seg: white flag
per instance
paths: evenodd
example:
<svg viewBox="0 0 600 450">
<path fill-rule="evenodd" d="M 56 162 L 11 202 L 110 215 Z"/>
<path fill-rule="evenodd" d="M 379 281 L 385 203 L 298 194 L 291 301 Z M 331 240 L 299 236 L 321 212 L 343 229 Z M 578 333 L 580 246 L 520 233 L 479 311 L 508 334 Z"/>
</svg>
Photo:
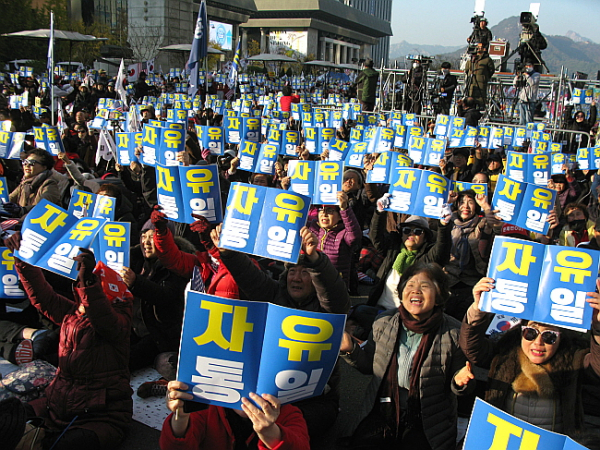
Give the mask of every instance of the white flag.
<svg viewBox="0 0 600 450">
<path fill-rule="evenodd" d="M 125 107 L 127 104 L 127 96 L 126 91 L 123 85 L 125 79 L 124 70 L 124 62 L 122 58 L 119 68 L 115 85 L 116 92 L 118 93 Z"/>
<path fill-rule="evenodd" d="M 97 166 L 102 159 L 109 161 L 113 158 L 116 153 L 116 145 L 113 138 L 110 134 L 105 128 L 100 131 L 100 135 L 97 148 L 95 162 Z"/>
</svg>

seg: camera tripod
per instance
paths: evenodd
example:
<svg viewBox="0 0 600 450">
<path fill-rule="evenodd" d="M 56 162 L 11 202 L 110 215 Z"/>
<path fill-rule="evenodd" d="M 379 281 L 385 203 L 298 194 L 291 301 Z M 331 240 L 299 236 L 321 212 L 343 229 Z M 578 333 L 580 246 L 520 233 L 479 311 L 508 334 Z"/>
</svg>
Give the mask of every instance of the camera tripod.
<svg viewBox="0 0 600 450">
<path fill-rule="evenodd" d="M 535 52 L 533 48 L 528 41 L 524 41 L 519 44 L 508 56 L 502 59 L 500 63 L 496 68 L 498 71 L 502 65 L 506 62 L 513 56 L 517 53 L 521 54 L 526 45 L 529 50 L 536 60 L 535 65 L 544 67 L 547 73 L 550 72 L 545 62 L 541 56 L 541 50 Z M 521 63 L 525 63 L 522 60 Z"/>
</svg>

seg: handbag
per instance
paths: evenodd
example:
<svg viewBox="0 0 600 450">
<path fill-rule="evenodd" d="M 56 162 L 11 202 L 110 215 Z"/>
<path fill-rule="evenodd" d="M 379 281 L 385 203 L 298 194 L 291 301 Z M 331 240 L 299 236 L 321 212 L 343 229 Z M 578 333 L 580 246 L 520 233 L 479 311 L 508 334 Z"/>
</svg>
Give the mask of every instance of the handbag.
<svg viewBox="0 0 600 450">
<path fill-rule="evenodd" d="M 21 365 L 17 370 L 10 373 L 0 380 L 0 401 L 10 397 L 14 397 L 18 398 L 23 402 L 28 402 L 43 396 L 45 389 L 52 381 L 56 375 L 57 370 L 54 366 L 47 362 L 42 360 L 35 360 L 29 363 Z"/>
</svg>

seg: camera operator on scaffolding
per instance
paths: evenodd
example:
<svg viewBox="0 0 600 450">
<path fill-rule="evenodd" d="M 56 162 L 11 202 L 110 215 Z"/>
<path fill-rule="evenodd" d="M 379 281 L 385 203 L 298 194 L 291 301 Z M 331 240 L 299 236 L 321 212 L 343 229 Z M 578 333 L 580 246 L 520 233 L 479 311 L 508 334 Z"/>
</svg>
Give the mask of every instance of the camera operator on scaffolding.
<svg viewBox="0 0 600 450">
<path fill-rule="evenodd" d="M 533 61 L 526 61 L 522 72 L 516 75 L 513 84 L 518 90 L 518 107 L 519 111 L 520 125 L 524 125 L 533 122 L 533 115 L 537 103 L 538 91 L 540 79 L 540 73 L 535 71 Z"/>
<path fill-rule="evenodd" d="M 480 110 L 485 109 L 487 102 L 487 97 L 488 83 L 495 72 L 495 66 L 493 61 L 488 54 L 487 49 L 483 43 L 478 43 L 475 54 L 471 55 L 471 59 L 466 63 L 465 72 L 467 74 L 465 90 L 468 96 L 473 98 L 477 104 Z"/>
<path fill-rule="evenodd" d="M 471 45 L 479 44 L 479 43 L 483 44 L 486 50 L 489 48 L 489 44 L 493 39 L 492 33 L 487 26 L 489 21 L 484 17 L 480 17 L 478 25 L 474 25 L 471 35 L 467 38 L 467 42 Z"/>
<path fill-rule="evenodd" d="M 525 23 L 521 20 L 522 29 L 518 51 L 521 61 L 533 61 L 534 72 L 542 73 L 544 63 L 541 57 L 541 51 L 547 48 L 547 42 L 539 30 L 539 26 L 530 19 L 530 23 Z"/>
<path fill-rule="evenodd" d="M 457 77 L 450 73 L 451 65 L 449 62 L 443 62 L 440 69 L 440 73 L 437 78 L 433 92 L 431 96 L 435 114 L 449 115 L 455 90 L 458 85 Z"/>
</svg>

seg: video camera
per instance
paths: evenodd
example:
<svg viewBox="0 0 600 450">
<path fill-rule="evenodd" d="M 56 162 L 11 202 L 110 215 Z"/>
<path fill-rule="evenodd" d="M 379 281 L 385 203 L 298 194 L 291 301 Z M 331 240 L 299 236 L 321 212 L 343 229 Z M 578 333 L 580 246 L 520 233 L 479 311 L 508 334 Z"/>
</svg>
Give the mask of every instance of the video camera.
<svg viewBox="0 0 600 450">
<path fill-rule="evenodd" d="M 423 65 L 429 65 L 433 62 L 434 57 L 422 55 L 407 55 L 405 59 L 413 61 L 418 61 Z"/>
<path fill-rule="evenodd" d="M 535 16 L 532 12 L 528 11 L 524 11 L 526 12 L 521 12 L 520 17 L 520 24 L 524 26 L 527 25 L 532 25 L 536 23 L 536 18 Z"/>
<path fill-rule="evenodd" d="M 470 23 L 474 23 L 474 27 L 478 27 L 480 22 L 484 19 L 484 16 L 482 15 L 475 15 L 470 19 Z"/>
</svg>

